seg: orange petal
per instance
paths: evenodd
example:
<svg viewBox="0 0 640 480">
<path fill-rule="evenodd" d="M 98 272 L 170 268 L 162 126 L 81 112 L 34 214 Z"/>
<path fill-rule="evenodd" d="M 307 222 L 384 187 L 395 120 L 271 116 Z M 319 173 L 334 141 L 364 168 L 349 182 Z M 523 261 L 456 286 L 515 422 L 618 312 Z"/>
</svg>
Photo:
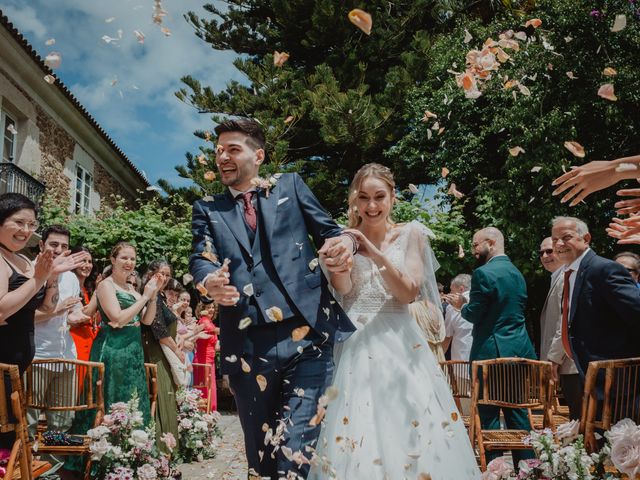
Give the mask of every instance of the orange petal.
<svg viewBox="0 0 640 480">
<path fill-rule="evenodd" d="M 475 80 L 470 72 L 467 72 L 463 75 L 462 80 L 462 85 L 464 90 L 469 90 L 473 88 L 475 84 Z"/>
<path fill-rule="evenodd" d="M 249 364 L 242 358 L 240 359 L 241 363 L 241 368 L 244 373 L 249 373 L 251 372 L 251 368 Z"/>
<path fill-rule="evenodd" d="M 437 114 L 434 113 L 427 110 L 424 112 L 424 116 L 422 117 L 422 121 L 426 122 L 430 118 L 437 118 Z"/>
<path fill-rule="evenodd" d="M 450 172 L 448 168 L 446 167 L 442 167 L 441 172 L 441 176 L 442 178 L 446 178 Z"/>
<path fill-rule="evenodd" d="M 302 326 L 294 329 L 293 330 L 291 334 L 292 339 L 295 343 L 301 340 L 307 335 L 310 330 L 310 326 L 306 325 Z"/>
<path fill-rule="evenodd" d="M 286 52 L 282 52 L 274 51 L 273 56 L 273 63 L 275 67 L 282 67 L 285 62 L 289 59 L 290 55 Z"/>
<path fill-rule="evenodd" d="M 283 315 L 282 311 L 279 307 L 273 306 L 266 310 L 267 317 L 272 321 L 277 322 L 278 322 L 283 320 Z"/>
<path fill-rule="evenodd" d="M 525 28 L 526 27 L 532 26 L 533 28 L 537 28 L 541 26 L 542 24 L 542 20 L 537 18 L 536 18 L 528 20 L 525 24 Z"/>
<path fill-rule="evenodd" d="M 574 141 L 565 141 L 564 143 L 564 147 L 568 149 L 573 155 L 580 158 L 584 158 L 585 156 L 585 151 L 582 145 Z"/>
<path fill-rule="evenodd" d="M 520 84 L 519 83 L 517 80 L 508 80 L 508 81 L 504 83 L 503 88 L 505 89 L 509 89 Z"/>
<path fill-rule="evenodd" d="M 617 71 L 611 67 L 606 67 L 603 72 L 603 75 L 608 76 L 615 76 L 617 75 Z"/>
<path fill-rule="evenodd" d="M 205 156 L 206 155 L 202 154 L 198 156 L 198 160 L 199 164 L 203 165 L 207 165 L 207 161 Z"/>
<path fill-rule="evenodd" d="M 365 34 L 370 35 L 372 27 L 372 18 L 370 14 L 360 9 L 354 9 L 349 12 L 348 17 L 352 24 L 353 24 L 363 31 Z"/>
<path fill-rule="evenodd" d="M 215 172 L 211 171 L 207 171 L 204 175 L 204 179 L 208 181 L 214 181 L 216 177 L 216 176 Z"/>
<path fill-rule="evenodd" d="M 291 115 L 287 117 L 284 121 L 285 124 L 289 124 L 290 123 L 294 120 L 294 116 L 291 116 Z"/>
<path fill-rule="evenodd" d="M 613 84 L 607 83 L 609 84 L 604 84 L 599 88 L 598 92 L 598 96 L 611 101 L 617 101 L 617 98 L 614 92 L 614 88 Z"/>
</svg>

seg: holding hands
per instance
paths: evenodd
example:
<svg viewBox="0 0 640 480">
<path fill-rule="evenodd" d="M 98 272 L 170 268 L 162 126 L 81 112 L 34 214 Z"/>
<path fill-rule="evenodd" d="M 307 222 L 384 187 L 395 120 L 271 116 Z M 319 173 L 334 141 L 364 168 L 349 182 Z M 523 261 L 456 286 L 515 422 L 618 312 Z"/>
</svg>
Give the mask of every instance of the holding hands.
<svg viewBox="0 0 640 480">
<path fill-rule="evenodd" d="M 356 236 L 349 230 L 350 235 L 344 235 L 327 239 L 318 252 L 319 256 L 323 259 L 328 271 L 332 273 L 349 273 L 353 264 L 353 255 L 354 245 L 357 249 L 359 241 Z"/>
</svg>

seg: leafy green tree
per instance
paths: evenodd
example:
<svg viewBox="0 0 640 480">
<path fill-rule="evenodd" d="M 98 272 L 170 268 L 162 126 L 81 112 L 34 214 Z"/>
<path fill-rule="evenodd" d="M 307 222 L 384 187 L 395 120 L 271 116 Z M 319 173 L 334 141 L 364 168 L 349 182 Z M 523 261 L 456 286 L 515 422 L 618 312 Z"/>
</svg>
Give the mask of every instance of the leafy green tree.
<svg viewBox="0 0 640 480">
<path fill-rule="evenodd" d="M 386 157 L 382 154 L 407 132 L 402 113 L 407 90 L 422 79 L 430 61 L 432 33 L 449 29 L 445 22 L 459 11 L 470 8 L 469 2 L 458 0 L 402 0 L 394 2 L 375 0 L 362 4 L 354 1 L 322 0 L 235 0 L 204 5 L 207 18 L 190 11 L 186 17 L 195 29 L 197 35 L 217 50 L 232 50 L 240 55 L 233 64 L 247 77 L 247 82 L 231 82 L 224 91 L 217 92 L 189 75 L 182 79 L 186 87 L 176 93 L 179 99 L 195 107 L 199 112 L 211 114 L 213 122 L 218 122 L 227 115 L 253 116 L 265 126 L 270 162 L 267 172 L 294 170 L 302 175 L 327 209 L 334 213 L 344 209 L 348 182 L 359 167 L 368 162 L 380 162 L 392 167 L 400 185 L 425 182 L 427 178 L 424 171 L 411 169 L 402 158 Z M 177 167 L 181 176 L 192 179 L 203 189 L 189 188 L 177 192 L 192 200 L 215 187 L 203 180 L 203 172 L 214 169 L 212 137 L 209 132 L 195 132 L 205 142 L 197 156 L 188 155 L 186 166 Z M 368 36 L 350 23 L 346 14 L 355 7 L 365 8 L 373 17 L 373 31 Z M 485 15 L 492 13 L 499 2 L 472 2 L 474 10 Z M 274 63 L 275 51 L 289 53 L 289 59 L 280 66 Z M 203 166 L 197 159 L 201 154 L 209 162 Z M 175 192 L 167 182 L 162 182 L 163 189 Z"/>
<path fill-rule="evenodd" d="M 434 182 L 441 177 L 442 166 L 450 170 L 447 182 L 454 182 L 466 196 L 461 199 L 469 232 L 489 224 L 505 231 L 509 252 L 526 275 L 539 268 L 534 253 L 540 240 L 550 232 L 549 223 L 554 215 L 571 214 L 584 218 L 592 228 L 596 247 L 601 253 L 609 254 L 613 243 L 603 231 L 613 213 L 614 193 L 607 191 L 589 198 L 586 203 L 570 210 L 551 195 L 551 181 L 572 165 L 588 160 L 613 158 L 639 152 L 640 63 L 637 59 L 640 37 L 639 13 L 625 0 L 603 2 L 542 0 L 531 14 L 543 20 L 540 28 L 524 27 L 524 18 L 510 14 L 499 15 L 487 24 L 473 18 L 458 17 L 454 31 L 433 40 L 429 65 L 423 76 L 421 84 L 412 90 L 406 102 L 405 123 L 410 127 L 402 140 L 386 152 L 390 158 L 403 158 L 411 170 L 425 172 L 426 181 Z M 482 95 L 475 99 L 465 98 L 465 91 L 456 84 L 454 72 L 464 72 L 466 54 L 473 48 L 480 49 L 487 38 L 498 40 L 500 34 L 510 30 L 526 34 L 517 51 L 504 49 L 510 58 L 499 66 L 481 86 Z M 576 158 L 563 144 L 572 140 L 585 146 L 586 159 Z M 606 83 L 614 84 L 617 101 L 606 100 L 598 95 L 599 88 Z M 627 16 L 627 28 L 616 32 L 611 31 L 616 15 Z M 509 150 L 517 147 L 522 149 L 515 157 Z M 465 43 L 466 29 L 474 39 Z M 427 110 L 438 116 L 424 119 Z"/>
<path fill-rule="evenodd" d="M 188 271 L 188 258 L 191 252 L 190 207 L 180 198 L 175 197 L 167 200 L 168 206 L 159 206 L 158 197 L 150 200 L 140 201 L 137 209 L 127 208 L 123 200 L 118 198 L 114 200 L 115 208 L 103 208 L 95 217 L 69 214 L 67 210 L 46 199 L 40 215 L 42 225 L 61 224 L 70 229 L 72 245 L 81 245 L 90 249 L 94 257 L 94 261 L 100 269 L 109 264 L 109 258 L 112 247 L 119 241 L 128 241 L 136 247 L 138 270 L 142 272 L 153 259 L 165 258 L 173 265 L 175 277 L 179 278 Z M 190 215 L 181 217 L 175 215 L 176 210 L 188 211 Z"/>
</svg>

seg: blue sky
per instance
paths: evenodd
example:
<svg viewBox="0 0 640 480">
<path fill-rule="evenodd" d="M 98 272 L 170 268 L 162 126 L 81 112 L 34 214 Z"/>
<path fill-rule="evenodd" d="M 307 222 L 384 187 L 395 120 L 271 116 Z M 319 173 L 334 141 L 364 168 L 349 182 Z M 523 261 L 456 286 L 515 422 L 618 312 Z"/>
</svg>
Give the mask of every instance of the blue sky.
<svg viewBox="0 0 640 480">
<path fill-rule="evenodd" d="M 201 8 L 205 0 L 162 0 L 162 7 L 167 13 L 161 26 L 154 24 L 152 20 L 154 0 L 0 0 L 0 8 L 43 58 L 50 52 L 60 52 L 62 64 L 55 72 L 131 160 L 146 173 L 151 183 L 162 177 L 180 185 L 186 182 L 178 177 L 173 167 L 184 162 L 184 152 L 196 150 L 201 141 L 192 135 L 195 129 L 210 129 L 213 125 L 208 115 L 199 114 L 191 107 L 179 101 L 174 94 L 182 85 L 179 79 L 188 74 L 219 91 L 231 80 L 244 80 L 232 64 L 235 53 L 214 51 L 208 44 L 196 37 L 192 28 L 183 18 L 183 14 L 190 10 L 204 16 L 208 14 Z M 118 38 L 118 29 L 123 31 L 122 39 L 108 44 L 102 40 L 103 36 Z M 134 30 L 142 32 L 145 37 L 143 45 L 137 41 Z M 171 35 L 165 36 L 160 27 L 169 28 Z M 48 46 L 44 42 L 53 38 L 56 44 Z"/>
</svg>

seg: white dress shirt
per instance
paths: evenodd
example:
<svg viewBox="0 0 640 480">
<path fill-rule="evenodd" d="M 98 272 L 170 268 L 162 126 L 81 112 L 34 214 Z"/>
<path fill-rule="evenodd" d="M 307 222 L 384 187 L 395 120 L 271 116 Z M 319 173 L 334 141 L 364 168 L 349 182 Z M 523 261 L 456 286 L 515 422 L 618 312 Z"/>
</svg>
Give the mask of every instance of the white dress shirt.
<svg viewBox="0 0 640 480">
<path fill-rule="evenodd" d="M 69 326 L 67 323 L 67 311 L 61 315 L 56 316 L 44 321 L 36 321 L 34 337 L 36 349 L 35 358 L 40 359 L 54 358 L 77 359 L 77 354 L 75 344 L 69 330 Z M 59 275 L 58 287 L 59 291 L 59 297 L 58 304 L 70 297 L 80 297 L 80 284 L 74 272 L 65 272 Z"/>
<path fill-rule="evenodd" d="M 472 334 L 473 324 L 463 318 L 460 311 L 450 306 L 446 310 L 444 321 L 445 325 L 445 333 L 446 337 L 452 337 L 451 344 L 451 360 L 459 360 L 468 361 L 473 339 Z M 469 300 L 469 290 L 462 293 L 468 303 Z"/>
</svg>

